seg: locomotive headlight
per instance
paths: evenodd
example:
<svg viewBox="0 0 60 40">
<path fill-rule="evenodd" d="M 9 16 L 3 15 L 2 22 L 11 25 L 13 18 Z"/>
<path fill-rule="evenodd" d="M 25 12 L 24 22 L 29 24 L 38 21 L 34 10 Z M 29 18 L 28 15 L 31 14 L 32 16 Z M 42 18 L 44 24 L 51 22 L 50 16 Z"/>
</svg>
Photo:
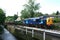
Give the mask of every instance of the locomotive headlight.
<svg viewBox="0 0 60 40">
<path fill-rule="evenodd" d="M 25 22 L 28 24 L 28 21 Z"/>
<path fill-rule="evenodd" d="M 42 21 L 41 23 L 43 23 Z"/>
</svg>

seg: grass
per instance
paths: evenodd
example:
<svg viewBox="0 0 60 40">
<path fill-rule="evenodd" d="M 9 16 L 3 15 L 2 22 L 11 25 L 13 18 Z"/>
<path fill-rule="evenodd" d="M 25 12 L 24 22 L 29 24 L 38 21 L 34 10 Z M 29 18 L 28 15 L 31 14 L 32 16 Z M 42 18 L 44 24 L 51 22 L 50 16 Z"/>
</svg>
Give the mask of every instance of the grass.
<svg viewBox="0 0 60 40">
<path fill-rule="evenodd" d="M 60 26 L 53 26 L 55 27 L 54 30 L 59 30 L 60 32 Z"/>
<path fill-rule="evenodd" d="M 60 22 L 60 18 L 54 18 L 54 23 L 59 23 Z"/>
</svg>

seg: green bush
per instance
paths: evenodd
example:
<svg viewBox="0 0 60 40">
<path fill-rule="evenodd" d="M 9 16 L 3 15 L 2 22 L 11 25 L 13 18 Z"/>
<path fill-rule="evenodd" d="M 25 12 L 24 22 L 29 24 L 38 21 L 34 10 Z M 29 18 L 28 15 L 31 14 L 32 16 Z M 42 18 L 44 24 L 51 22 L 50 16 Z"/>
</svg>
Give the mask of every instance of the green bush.
<svg viewBox="0 0 60 40">
<path fill-rule="evenodd" d="M 55 24 L 54 29 L 56 30 L 60 30 L 60 26 L 56 26 Z"/>
<path fill-rule="evenodd" d="M 15 21 L 15 23 L 14 21 L 15 25 L 20 25 L 24 23 L 21 21 Z"/>
<path fill-rule="evenodd" d="M 54 23 L 59 23 L 60 22 L 60 18 L 54 18 Z"/>
</svg>

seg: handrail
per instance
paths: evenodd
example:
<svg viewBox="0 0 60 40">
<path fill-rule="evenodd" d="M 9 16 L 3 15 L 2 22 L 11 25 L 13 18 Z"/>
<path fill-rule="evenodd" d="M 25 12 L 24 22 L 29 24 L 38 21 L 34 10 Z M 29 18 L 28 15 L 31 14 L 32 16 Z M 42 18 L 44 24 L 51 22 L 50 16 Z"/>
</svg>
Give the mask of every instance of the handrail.
<svg viewBox="0 0 60 40">
<path fill-rule="evenodd" d="M 49 33 L 60 34 L 60 31 L 54 30 L 43 29 L 39 28 L 30 27 L 24 26 L 25 27 L 21 26 L 19 27 L 21 28 L 25 28 L 34 30 L 41 31 L 48 32 Z"/>
<path fill-rule="evenodd" d="M 26 33 L 27 35 L 28 29 L 31 29 L 32 31 L 32 37 L 34 37 L 34 30 L 38 31 L 42 31 L 43 33 L 43 40 L 45 40 L 45 36 L 46 32 L 55 34 L 59 34 L 60 36 L 60 31 L 54 30 L 43 29 L 39 28 L 30 27 L 24 26 L 19 26 L 20 30 L 22 28 L 26 29 Z"/>
</svg>

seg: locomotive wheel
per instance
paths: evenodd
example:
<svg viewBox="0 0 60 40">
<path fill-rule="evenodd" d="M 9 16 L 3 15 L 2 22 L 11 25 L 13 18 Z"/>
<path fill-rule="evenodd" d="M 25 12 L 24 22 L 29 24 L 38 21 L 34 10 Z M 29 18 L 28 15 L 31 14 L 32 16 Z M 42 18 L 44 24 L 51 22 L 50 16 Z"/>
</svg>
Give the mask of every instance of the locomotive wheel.
<svg viewBox="0 0 60 40">
<path fill-rule="evenodd" d="M 51 24 L 50 29 L 54 29 L 54 25 L 52 25 Z"/>
<path fill-rule="evenodd" d="M 41 28 L 40 25 L 36 25 L 36 28 Z"/>
<path fill-rule="evenodd" d="M 40 28 L 44 28 L 43 29 L 46 27 L 42 24 L 41 23 Z"/>
<path fill-rule="evenodd" d="M 50 25 L 49 27 L 47 24 L 47 28 L 50 29 L 54 29 L 54 25 Z"/>
</svg>

